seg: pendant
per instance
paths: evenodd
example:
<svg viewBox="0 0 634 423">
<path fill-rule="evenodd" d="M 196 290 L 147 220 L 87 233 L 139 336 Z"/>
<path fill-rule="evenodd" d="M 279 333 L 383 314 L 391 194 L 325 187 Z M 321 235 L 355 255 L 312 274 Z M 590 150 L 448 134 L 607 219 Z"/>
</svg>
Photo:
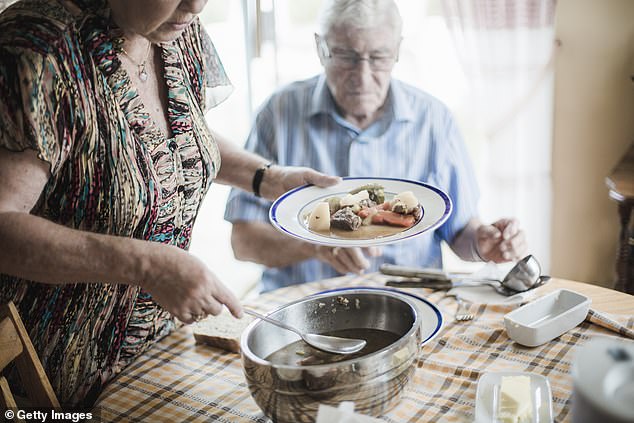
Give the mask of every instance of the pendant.
<svg viewBox="0 0 634 423">
<path fill-rule="evenodd" d="M 142 82 L 146 82 L 148 78 L 148 73 L 146 72 L 145 63 L 144 63 L 139 66 L 139 70 L 138 74 L 139 78 Z"/>
</svg>

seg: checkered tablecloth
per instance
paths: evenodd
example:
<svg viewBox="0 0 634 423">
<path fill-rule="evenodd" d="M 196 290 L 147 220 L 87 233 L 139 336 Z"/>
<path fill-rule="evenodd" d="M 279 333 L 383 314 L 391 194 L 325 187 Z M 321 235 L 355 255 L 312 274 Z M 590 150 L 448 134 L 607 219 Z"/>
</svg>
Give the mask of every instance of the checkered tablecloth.
<svg viewBox="0 0 634 423">
<path fill-rule="evenodd" d="M 535 348 L 522 347 L 509 339 L 503 325 L 503 316 L 518 305 L 470 305 L 476 319 L 469 322 L 455 322 L 451 316 L 456 304 L 449 300 L 441 300 L 443 293 L 419 289 L 414 292 L 439 305 L 445 318 L 445 324 L 440 334 L 423 347 L 416 372 L 400 403 L 381 419 L 387 422 L 470 422 L 474 421 L 476 386 L 481 373 L 493 371 L 528 371 L 546 376 L 551 383 L 554 417 L 555 422 L 571 421 L 571 406 L 572 380 L 570 375 L 571 361 L 577 348 L 593 336 L 608 336 L 634 339 L 634 306 L 628 315 L 612 315 L 591 311 L 584 322 L 555 340 Z M 102 421 L 141 422 L 269 422 L 251 398 L 242 371 L 240 356 L 204 345 L 196 345 L 190 328 L 185 327 L 170 335 L 154 346 L 143 356 L 123 371 L 106 389 L 100 397 L 95 409 Z M 263 295 L 247 304 L 266 313 L 283 304 L 310 294 L 338 287 L 367 286 L 384 287 L 385 277 L 377 273 L 363 276 L 340 278 L 286 288 Z M 550 284 L 554 286 L 559 282 L 555 279 Z"/>
</svg>

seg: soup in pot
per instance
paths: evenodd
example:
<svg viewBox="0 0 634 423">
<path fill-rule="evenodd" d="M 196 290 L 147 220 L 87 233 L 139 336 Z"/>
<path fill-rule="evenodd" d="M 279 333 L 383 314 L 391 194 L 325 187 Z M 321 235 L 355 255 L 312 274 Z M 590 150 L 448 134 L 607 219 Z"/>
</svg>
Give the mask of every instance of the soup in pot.
<svg viewBox="0 0 634 423">
<path fill-rule="evenodd" d="M 335 354 L 319 350 L 312 347 L 302 340 L 297 341 L 285 346 L 269 355 L 265 359 L 273 364 L 282 365 L 304 366 L 311 365 L 327 364 L 356 358 L 367 355 L 382 349 L 395 342 L 399 339 L 401 335 L 391 332 L 383 330 L 367 328 L 358 328 L 356 329 L 345 329 L 321 333 L 321 335 L 333 336 L 347 338 L 365 339 L 367 343 L 365 347 L 356 353 L 350 354 Z"/>
</svg>

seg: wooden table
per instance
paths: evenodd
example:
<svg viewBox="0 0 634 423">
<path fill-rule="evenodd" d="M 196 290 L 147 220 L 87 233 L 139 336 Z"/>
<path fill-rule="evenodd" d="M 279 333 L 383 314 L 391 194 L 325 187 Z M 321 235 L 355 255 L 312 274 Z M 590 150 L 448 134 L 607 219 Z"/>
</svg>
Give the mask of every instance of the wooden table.
<svg viewBox="0 0 634 423">
<path fill-rule="evenodd" d="M 478 378 L 486 372 L 503 371 L 526 371 L 543 375 L 550 380 L 555 423 L 571 421 L 572 380 L 570 370 L 577 349 L 594 336 L 605 336 L 624 339 L 634 339 L 634 296 L 600 287 L 564 280 L 554 279 L 546 285 L 535 290 L 533 298 L 563 287 L 588 295 L 593 301 L 591 311 L 584 322 L 551 342 L 534 348 L 520 346 L 509 339 L 503 325 L 503 316 L 518 305 L 471 304 L 470 311 L 476 315 L 471 322 L 457 322 L 453 320 L 455 301 L 443 298 L 445 293 L 422 289 L 408 289 L 409 293 L 422 297 L 439 307 L 445 320 L 440 334 L 423 346 L 415 373 L 398 405 L 380 418 L 391 423 L 422 422 L 473 422 Z M 184 327 L 165 338 L 154 346 L 142 357 L 125 369 L 102 393 L 93 412 L 105 421 L 140 422 L 174 421 L 183 422 L 269 422 L 250 396 L 242 371 L 240 356 L 203 345 L 196 345 L 189 327 Z M 384 287 L 387 277 L 374 273 L 362 276 L 339 278 L 285 288 L 262 295 L 247 304 L 253 308 L 266 312 L 306 295 L 341 287 Z"/>
<path fill-rule="evenodd" d="M 621 291 L 634 294 L 634 229 L 631 224 L 632 207 L 634 204 L 634 144 L 632 144 L 629 149 L 621 160 L 606 179 L 606 183 L 610 189 L 609 194 L 612 199 L 618 202 L 619 213 L 621 228 L 619 238 L 619 247 L 616 266 L 617 278 L 615 288 Z"/>
</svg>

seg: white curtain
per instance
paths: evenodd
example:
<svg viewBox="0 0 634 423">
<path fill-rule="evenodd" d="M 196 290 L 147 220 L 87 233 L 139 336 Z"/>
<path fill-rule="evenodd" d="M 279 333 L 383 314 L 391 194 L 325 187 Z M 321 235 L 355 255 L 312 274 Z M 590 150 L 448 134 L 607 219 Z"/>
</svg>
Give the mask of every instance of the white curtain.
<svg viewBox="0 0 634 423">
<path fill-rule="evenodd" d="M 470 104 L 472 123 L 477 129 L 475 144 L 472 149 L 482 192 L 480 208 L 483 218 L 489 221 L 505 216 L 516 216 L 527 233 L 530 253 L 536 256 L 546 272 L 550 269 L 551 163 L 553 100 L 553 59 L 555 50 L 554 29 L 555 0 L 443 0 L 443 11 L 472 94 Z"/>
</svg>

